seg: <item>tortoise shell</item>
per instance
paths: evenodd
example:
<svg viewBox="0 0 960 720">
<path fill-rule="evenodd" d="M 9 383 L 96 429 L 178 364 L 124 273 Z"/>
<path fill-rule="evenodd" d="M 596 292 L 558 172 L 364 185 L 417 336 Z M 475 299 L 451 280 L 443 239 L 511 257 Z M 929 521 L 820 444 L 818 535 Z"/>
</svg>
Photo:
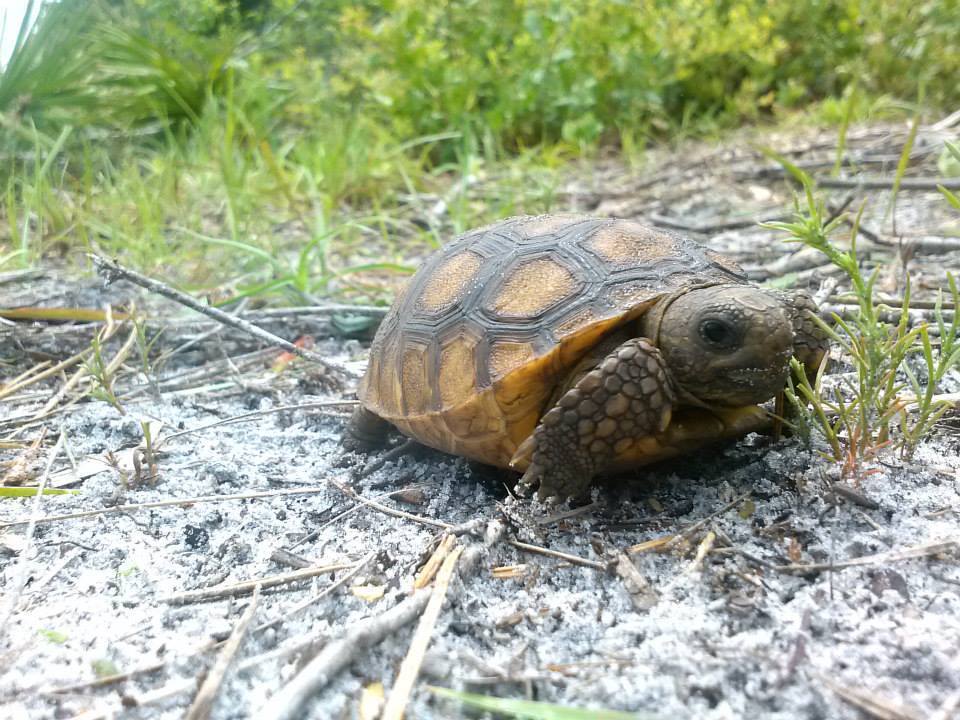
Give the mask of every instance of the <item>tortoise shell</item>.
<svg viewBox="0 0 960 720">
<path fill-rule="evenodd" d="M 585 354 L 613 332 L 643 314 L 661 298 L 693 286 L 748 282 L 740 267 L 695 241 L 630 221 L 569 215 L 517 216 L 461 235 L 428 258 L 396 299 L 373 340 L 368 369 L 357 392 L 362 406 L 396 426 L 401 432 L 437 449 L 506 468 L 521 444 L 531 435 L 558 385 Z"/>
</svg>

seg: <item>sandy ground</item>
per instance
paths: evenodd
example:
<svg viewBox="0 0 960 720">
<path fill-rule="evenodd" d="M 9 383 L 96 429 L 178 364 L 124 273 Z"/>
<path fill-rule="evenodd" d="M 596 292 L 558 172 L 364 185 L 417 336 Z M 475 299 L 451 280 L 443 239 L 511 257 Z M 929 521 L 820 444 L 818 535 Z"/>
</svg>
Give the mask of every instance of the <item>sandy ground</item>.
<svg viewBox="0 0 960 720">
<path fill-rule="evenodd" d="M 202 599 L 183 593 L 315 568 L 313 576 L 265 588 L 213 708 L 215 718 L 268 717 L 284 687 L 308 660 L 366 619 L 386 612 L 409 596 L 415 574 L 435 549 L 442 524 L 475 528 L 458 542 L 480 548 L 491 522 L 503 535 L 483 551 L 474 574 L 453 579 L 406 714 L 413 719 L 471 716 L 429 692 L 428 685 L 669 718 L 950 718 L 960 705 L 960 570 L 957 566 L 960 442 L 949 418 L 909 461 L 887 453 L 861 479 L 840 479 L 838 468 L 798 441 L 757 437 L 596 485 L 588 507 L 549 508 L 508 498 L 508 475 L 422 448 L 407 452 L 358 480 L 357 469 L 370 459 L 346 453 L 338 445 L 350 407 L 317 406 L 340 398 L 306 362 L 296 362 L 279 374 L 270 367 L 278 353 L 229 337 L 207 337 L 151 379 L 130 371 L 120 385 L 124 414 L 104 402 L 82 402 L 38 423 L 26 422 L 63 384 L 56 378 L 0 404 L 2 438 L 32 441 L 46 428 L 46 439 L 21 470 L 35 483 L 52 457 L 48 486 L 74 489 L 76 494 L 5 500 L 0 505 L 0 674 L 0 716 L 13 718 L 182 717 L 220 649 L 253 601 L 249 590 Z M 612 163 L 571 184 L 566 206 L 608 214 L 708 224 L 718 217 L 766 216 L 786 210 L 789 194 L 778 177 L 737 176 L 746 161 L 760 162 L 734 140 L 722 148 L 698 147 L 673 156 L 674 181 L 630 194 L 653 176 L 617 175 Z M 363 699 L 392 686 L 417 624 L 411 621 L 369 648 L 355 647 L 350 662 L 312 697 L 303 718 L 369 718 Z M 93 329 L 26 324 L 0 329 L 5 355 L 22 359 L 6 379 L 27 368 L 28 349 L 64 354 L 77 337 L 88 343 Z M 752 227 L 715 228 L 700 234 L 761 274 L 785 256 L 772 233 Z M 317 350 L 359 374 L 365 364 L 365 344 L 331 336 L 326 320 L 274 324 L 287 338 L 308 331 L 320 338 Z M 927 238 L 951 216 L 935 192 L 909 192 L 898 201 L 897 220 Z M 0 285 L 0 306 L 41 301 L 64 302 L 63 278 L 52 273 Z M 935 287 L 944 267 L 958 267 L 956 247 L 911 260 L 917 286 Z M 130 463 L 143 438 L 142 421 L 163 441 L 155 478 Z M 121 283 L 105 291 L 86 279 L 68 293 L 70 301 L 117 302 L 136 293 Z M 884 128 L 851 140 L 851 153 L 896 145 L 899 130 Z M 356 502 L 352 493 L 415 516 L 407 519 Z M 294 615 L 293 609 L 351 573 L 341 587 Z M 809 136 L 807 158 L 830 157 L 830 146 Z M 184 325 L 157 349 L 203 334 Z M 800 266 L 797 283 L 815 288 L 823 277 Z M 510 543 L 519 541 L 573 556 L 561 560 Z M 171 305 L 149 300 L 159 317 L 181 317 Z M 683 540 L 653 549 L 640 544 L 679 533 Z M 904 256 L 879 248 L 870 256 L 880 263 Z M 953 373 L 942 390 L 960 390 L 960 376 Z M 18 448 L 0 451 L 8 462 L 26 454 Z"/>
</svg>

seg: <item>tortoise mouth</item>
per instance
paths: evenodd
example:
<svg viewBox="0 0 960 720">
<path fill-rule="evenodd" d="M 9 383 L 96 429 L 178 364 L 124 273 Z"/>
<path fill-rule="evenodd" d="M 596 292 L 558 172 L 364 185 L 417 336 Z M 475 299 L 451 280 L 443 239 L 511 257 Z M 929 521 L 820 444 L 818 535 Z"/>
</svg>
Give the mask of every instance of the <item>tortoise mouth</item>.
<svg viewBox="0 0 960 720">
<path fill-rule="evenodd" d="M 764 402 L 782 390 L 787 380 L 791 353 L 789 349 L 775 355 L 773 362 L 741 365 L 723 368 L 703 368 L 701 378 L 696 387 L 689 390 L 701 401 L 726 407 L 732 407 L 752 405 Z"/>
<path fill-rule="evenodd" d="M 773 372 L 769 370 L 751 369 L 740 369 L 728 378 L 731 389 L 721 400 L 728 406 L 744 405 L 761 403 L 769 399 L 782 390 L 786 382 L 787 374 L 785 370 L 781 372 Z"/>
</svg>

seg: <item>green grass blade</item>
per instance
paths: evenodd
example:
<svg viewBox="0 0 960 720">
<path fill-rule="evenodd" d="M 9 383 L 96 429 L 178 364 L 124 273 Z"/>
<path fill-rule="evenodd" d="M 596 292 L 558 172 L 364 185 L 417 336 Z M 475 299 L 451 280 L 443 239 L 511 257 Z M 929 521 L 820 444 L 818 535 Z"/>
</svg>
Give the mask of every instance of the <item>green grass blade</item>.
<svg viewBox="0 0 960 720">
<path fill-rule="evenodd" d="M 27 251 L 21 248 L 0 256 L 0 268 L 1 268 L 8 263 L 18 258 L 22 257 L 26 257 Z"/>
<path fill-rule="evenodd" d="M 62 149 L 73 128 L 68 125 L 63 127 L 58 137 L 53 146 L 49 151 L 43 163 L 38 172 L 39 177 L 45 176 Z"/>
<path fill-rule="evenodd" d="M 960 163 L 960 144 L 948 141 L 945 141 L 945 146 L 949 153 Z"/>
<path fill-rule="evenodd" d="M 282 266 L 273 255 L 259 247 L 240 241 L 224 238 L 219 238 L 203 235 L 187 228 L 178 228 L 180 232 L 190 236 L 204 243 L 232 248 L 254 256 L 263 260 L 276 270 L 283 270 Z"/>
<path fill-rule="evenodd" d="M 411 275 L 416 271 L 415 267 L 394 263 L 382 262 L 380 263 L 371 263 L 355 265 L 342 268 L 336 271 L 334 275 L 338 277 L 364 272 L 375 271 L 386 271 L 401 274 Z"/>
<path fill-rule="evenodd" d="M 35 497 L 39 488 L 33 487 L 0 487 L 0 498 L 10 498 Z M 50 488 L 44 488 L 42 495 L 56 495 L 79 494 L 79 491 L 73 490 Z"/>
<path fill-rule="evenodd" d="M 897 197 L 902 180 L 908 167 L 912 150 L 919 126 L 920 117 L 918 113 L 914 117 L 905 143 L 899 159 L 889 202 L 885 211 L 883 220 L 884 224 L 890 216 L 895 206 Z"/>
<path fill-rule="evenodd" d="M 757 149 L 764 155 L 782 166 L 797 182 L 806 187 L 813 181 L 807 173 L 771 148 L 760 145 Z"/>
<path fill-rule="evenodd" d="M 947 200 L 955 209 L 960 210 L 960 197 L 942 185 L 938 184 L 937 188 L 944 196 Z"/>
<path fill-rule="evenodd" d="M 510 717 L 526 720 L 653 720 L 658 717 L 652 714 L 631 713 L 618 711 L 575 708 L 555 704 L 533 701 L 497 698 L 473 693 L 461 692 L 439 687 L 427 686 L 428 690 L 439 696 L 457 700 L 470 707 L 497 713 Z"/>
<path fill-rule="evenodd" d="M 831 176 L 836 177 L 840 174 L 846 145 L 848 131 L 858 93 L 858 84 L 856 80 L 849 86 L 849 94 L 844 107 L 844 112 L 839 132 L 834 165 L 832 169 Z"/>
</svg>

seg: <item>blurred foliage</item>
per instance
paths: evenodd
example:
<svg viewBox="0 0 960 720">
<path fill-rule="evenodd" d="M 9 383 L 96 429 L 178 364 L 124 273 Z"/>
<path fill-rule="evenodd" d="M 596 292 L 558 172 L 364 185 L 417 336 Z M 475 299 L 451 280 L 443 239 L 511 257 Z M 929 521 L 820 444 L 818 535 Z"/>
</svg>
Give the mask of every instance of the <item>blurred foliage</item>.
<svg viewBox="0 0 960 720">
<path fill-rule="evenodd" d="M 701 120 L 732 124 L 839 94 L 855 78 L 866 93 L 914 100 L 922 90 L 928 103 L 945 106 L 960 100 L 960 56 L 952 45 L 960 33 L 960 0 L 942 0 L 909 4 L 891 0 L 811 0 L 795 3 L 772 3 L 767 0 L 411 0 L 200 0 L 63 0 L 45 5 L 34 43 L 23 42 L 0 79 L 0 110 L 61 123 L 64 115 L 45 113 L 61 96 L 60 110 L 84 111 L 72 123 L 130 125 L 149 120 L 197 120 L 209 95 L 222 95 L 225 68 L 236 67 L 243 83 L 268 84 L 285 100 L 279 114 L 291 128 L 331 116 L 352 117 L 361 112 L 402 138 L 455 130 L 491 134 L 510 148 L 561 140 L 590 143 L 615 136 L 619 128 L 659 134 Z"/>
<path fill-rule="evenodd" d="M 281 279 L 239 248 L 256 247 L 272 256 L 291 251 L 276 267 L 301 266 L 297 254 L 306 242 L 326 249 L 314 257 L 326 264 L 355 230 L 340 232 L 338 215 L 346 202 L 369 213 L 383 238 L 392 234 L 381 209 L 410 191 L 445 191 L 430 183 L 440 175 L 464 180 L 506 159 L 524 165 L 526 176 L 604 144 L 619 145 L 632 161 L 650 139 L 708 132 L 818 106 L 822 118 L 840 123 L 863 117 L 885 96 L 947 108 L 960 102 L 959 1 L 827 0 L 775 3 L 764 0 L 253 0 L 61 0 L 44 4 L 35 27 L 25 26 L 0 78 L 0 264 L 78 246 L 122 253 L 140 265 L 157 265 L 192 252 L 212 273 L 258 271 L 264 288 Z M 478 209 L 453 197 L 449 210 L 454 228 L 485 220 L 483 213 L 547 210 L 552 202 L 552 186 L 521 179 Z M 275 227 L 293 223 L 300 229 L 289 241 Z M 330 267 L 309 264 L 308 271 L 332 278 Z M 428 229 L 420 240 L 432 245 L 441 239 Z M 319 242 L 334 233 L 338 246 Z"/>
<path fill-rule="evenodd" d="M 614 136 L 618 128 L 666 133 L 680 125 L 710 120 L 731 124 L 840 93 L 854 77 L 869 94 L 893 94 L 913 101 L 924 86 L 928 102 L 947 105 L 960 98 L 954 74 L 960 69 L 960 56 L 951 49 L 960 29 L 960 4 L 951 0 L 910 5 L 891 0 L 812 0 L 796 3 L 773 3 L 763 0 L 708 2 L 701 0 L 453 0 L 433 2 L 394 0 L 382 3 L 300 2 L 279 33 L 288 39 L 282 44 L 313 64 L 312 82 L 323 77 L 322 92 L 337 107 L 360 108 L 394 127 L 399 136 L 433 133 L 453 128 L 477 132 L 489 130 L 509 147 L 561 140 L 589 143 Z M 312 19 L 319 8 L 325 30 L 314 41 Z M 276 67 L 291 76 L 288 65 L 301 59 L 279 58 Z"/>
</svg>

